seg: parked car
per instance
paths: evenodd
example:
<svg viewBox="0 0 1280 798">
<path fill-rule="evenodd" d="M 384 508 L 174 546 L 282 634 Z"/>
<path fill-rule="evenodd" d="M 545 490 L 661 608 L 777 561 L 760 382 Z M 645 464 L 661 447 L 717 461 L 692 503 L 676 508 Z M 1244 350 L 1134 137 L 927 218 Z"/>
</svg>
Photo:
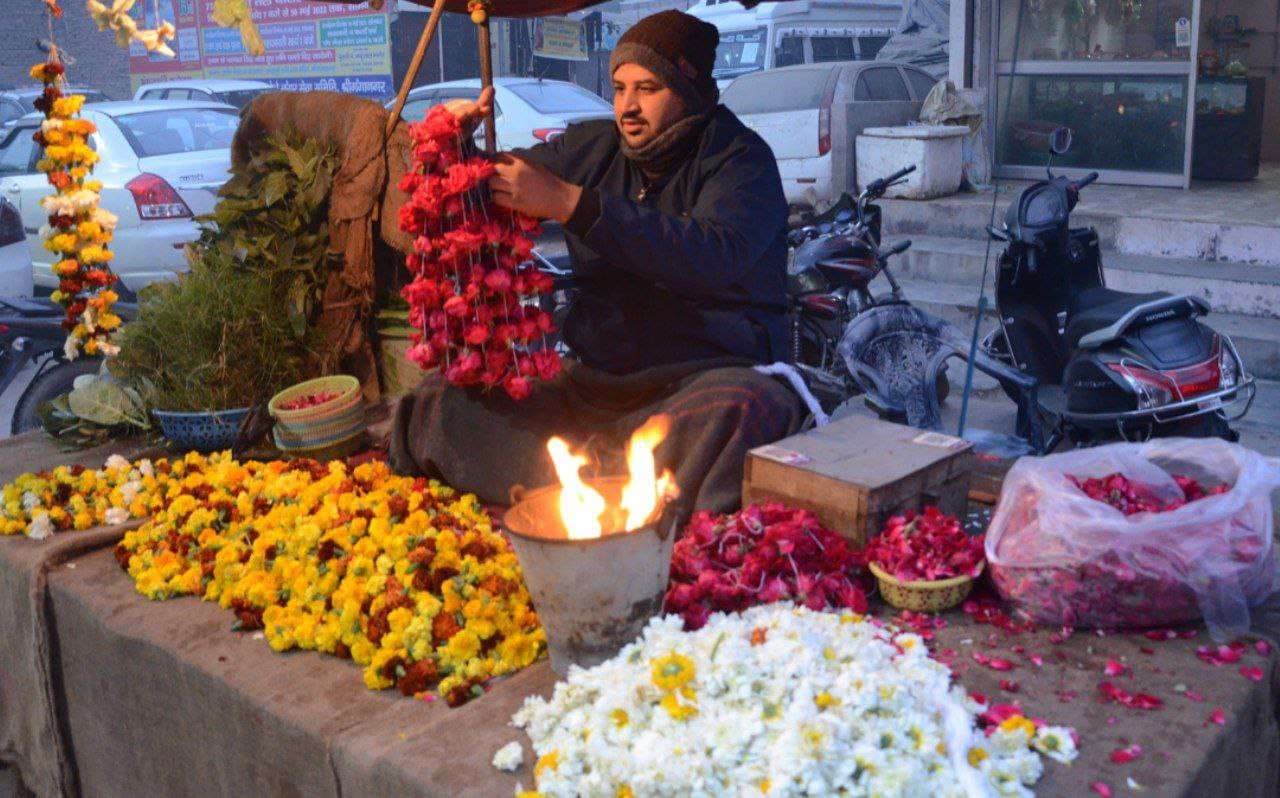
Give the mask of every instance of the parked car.
<svg viewBox="0 0 1280 798">
<path fill-rule="evenodd" d="M 15 204 L 3 196 L 0 196 L 0 297 L 30 297 L 33 291 L 31 254 L 26 243 L 21 216 Z"/>
<path fill-rule="evenodd" d="M 274 90 L 273 85 L 260 81 L 238 80 L 209 80 L 199 79 L 158 82 L 141 85 L 135 93 L 134 99 L 139 101 L 148 100 L 188 100 L 218 102 L 242 108 L 260 94 Z"/>
<path fill-rule="evenodd" d="M 495 77 L 495 119 L 498 147 L 502 149 L 529 147 L 550 140 L 563 133 L 569 123 L 613 117 L 612 105 L 598 96 L 575 84 L 562 81 L 531 78 Z M 410 93 L 401 117 L 408 120 L 420 120 L 431 106 L 454 99 L 476 99 L 480 90 L 480 82 L 477 78 L 436 84 L 414 88 Z M 477 140 L 483 140 L 483 129 L 477 129 Z"/>
<path fill-rule="evenodd" d="M 723 92 L 722 102 L 770 145 L 778 162 L 788 202 L 794 207 L 822 211 L 845 192 L 857 195 L 856 138 L 865 128 L 903 125 L 918 118 L 923 101 L 936 82 L 929 74 L 913 66 L 879 61 L 809 64 L 754 72 L 734 79 Z"/>
<path fill-rule="evenodd" d="M 120 218 L 111 248 L 116 254 L 111 265 L 131 292 L 158 280 L 172 279 L 187 267 L 183 246 L 199 237 L 195 216 L 211 212 L 216 202 L 216 192 L 229 177 L 231 140 L 239 120 L 236 108 L 225 104 L 185 101 L 138 102 L 126 101 L 86 105 L 81 115 L 98 126 L 90 141 L 100 157 L 93 176 L 104 184 L 100 205 Z M 0 194 L 17 203 L 34 265 L 34 285 L 51 290 L 58 282 L 52 272 L 53 255 L 44 249 L 38 232 L 47 219 L 39 200 L 50 192 L 45 176 L 35 169 L 41 153 L 31 138 L 43 118 L 33 114 L 0 131 Z"/>
<path fill-rule="evenodd" d="M 0 126 L 10 123 L 27 114 L 35 111 L 34 102 L 44 91 L 43 86 L 8 90 L 0 92 Z M 99 91 L 77 86 L 63 87 L 64 93 L 85 95 L 86 102 L 102 102 L 111 99 Z"/>
</svg>

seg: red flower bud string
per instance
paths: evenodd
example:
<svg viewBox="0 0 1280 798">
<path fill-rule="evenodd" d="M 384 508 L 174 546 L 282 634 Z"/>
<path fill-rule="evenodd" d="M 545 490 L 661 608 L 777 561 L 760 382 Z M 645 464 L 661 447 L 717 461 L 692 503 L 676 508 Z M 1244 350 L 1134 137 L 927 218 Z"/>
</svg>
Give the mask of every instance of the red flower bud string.
<svg viewBox="0 0 1280 798">
<path fill-rule="evenodd" d="M 559 354 L 547 344 L 546 335 L 554 331 L 551 316 L 537 306 L 537 297 L 552 290 L 552 278 L 528 266 L 534 243 L 528 236 L 538 230 L 538 221 L 493 205 L 484 187 L 494 168 L 485 158 L 466 155 L 459 121 L 451 112 L 437 105 L 419 122 L 409 124 L 413 165 L 398 185 L 410 198 L 400 212 L 399 227 L 414 236 L 414 250 L 405 260 L 413 279 L 400 291 L 410 306 L 409 322 L 415 328 L 407 357 L 423 369 L 442 368 L 448 382 L 462 387 L 501 388 L 515 400 L 522 400 L 531 394 L 534 380 L 552 380 L 562 368 Z"/>
</svg>

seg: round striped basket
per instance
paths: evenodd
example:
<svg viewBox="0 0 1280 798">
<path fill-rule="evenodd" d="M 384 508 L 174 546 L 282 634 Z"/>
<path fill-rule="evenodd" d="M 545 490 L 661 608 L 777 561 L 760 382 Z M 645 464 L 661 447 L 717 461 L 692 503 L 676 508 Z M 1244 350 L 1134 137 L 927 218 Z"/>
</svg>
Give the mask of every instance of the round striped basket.
<svg viewBox="0 0 1280 798">
<path fill-rule="evenodd" d="M 307 381 L 281 391 L 269 402 L 269 411 L 276 421 L 273 437 L 277 447 L 287 453 L 310 456 L 312 452 L 320 451 L 352 440 L 365 432 L 365 409 L 358 381 L 353 377 L 343 375 Z M 337 397 L 315 406 L 294 410 L 284 410 L 279 406 L 300 397 L 323 392 L 338 393 Z"/>
</svg>

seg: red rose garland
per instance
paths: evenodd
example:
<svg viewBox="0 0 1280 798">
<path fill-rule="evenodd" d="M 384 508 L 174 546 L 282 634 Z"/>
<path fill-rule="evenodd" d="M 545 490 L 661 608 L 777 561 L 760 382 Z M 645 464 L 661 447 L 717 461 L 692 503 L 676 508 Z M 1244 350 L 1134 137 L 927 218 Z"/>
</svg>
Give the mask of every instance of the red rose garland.
<svg viewBox="0 0 1280 798">
<path fill-rule="evenodd" d="M 464 155 L 460 123 L 451 112 L 439 105 L 407 129 L 413 143 L 413 166 L 398 185 L 410 198 L 400 211 L 399 228 L 414 235 L 414 252 L 407 257 L 407 268 L 414 278 L 401 292 L 410 307 L 409 323 L 416 329 L 406 356 L 423 369 L 443 367 L 445 379 L 458 386 L 502 387 L 513 399 L 522 400 L 531 393 L 533 379 L 552 380 L 561 370 L 560 356 L 551 348 L 535 348 L 553 329 L 551 317 L 530 300 L 553 289 L 551 278 L 535 269 L 521 267 L 529 261 L 533 245 L 527 234 L 538 230 L 537 221 L 492 205 L 483 188 L 494 169 L 484 158 Z"/>
</svg>

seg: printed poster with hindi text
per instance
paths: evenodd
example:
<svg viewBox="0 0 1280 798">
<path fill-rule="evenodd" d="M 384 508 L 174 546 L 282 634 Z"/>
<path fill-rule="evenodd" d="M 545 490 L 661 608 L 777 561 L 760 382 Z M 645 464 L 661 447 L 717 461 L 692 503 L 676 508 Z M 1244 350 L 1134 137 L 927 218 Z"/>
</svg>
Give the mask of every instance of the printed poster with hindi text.
<svg viewBox="0 0 1280 798">
<path fill-rule="evenodd" d="M 176 59 L 158 59 L 139 49 L 131 54 L 131 70 L 135 87 L 140 83 L 185 78 L 262 80 L 284 91 L 329 90 L 382 99 L 395 92 L 391 72 L 388 12 L 338 3 L 318 3 L 307 0 L 247 0 L 251 13 L 265 44 L 266 52 L 256 58 L 245 52 L 238 29 L 219 27 L 211 18 L 214 0 L 159 0 L 160 11 L 177 27 Z M 155 11 L 146 10 L 148 19 Z"/>
</svg>

